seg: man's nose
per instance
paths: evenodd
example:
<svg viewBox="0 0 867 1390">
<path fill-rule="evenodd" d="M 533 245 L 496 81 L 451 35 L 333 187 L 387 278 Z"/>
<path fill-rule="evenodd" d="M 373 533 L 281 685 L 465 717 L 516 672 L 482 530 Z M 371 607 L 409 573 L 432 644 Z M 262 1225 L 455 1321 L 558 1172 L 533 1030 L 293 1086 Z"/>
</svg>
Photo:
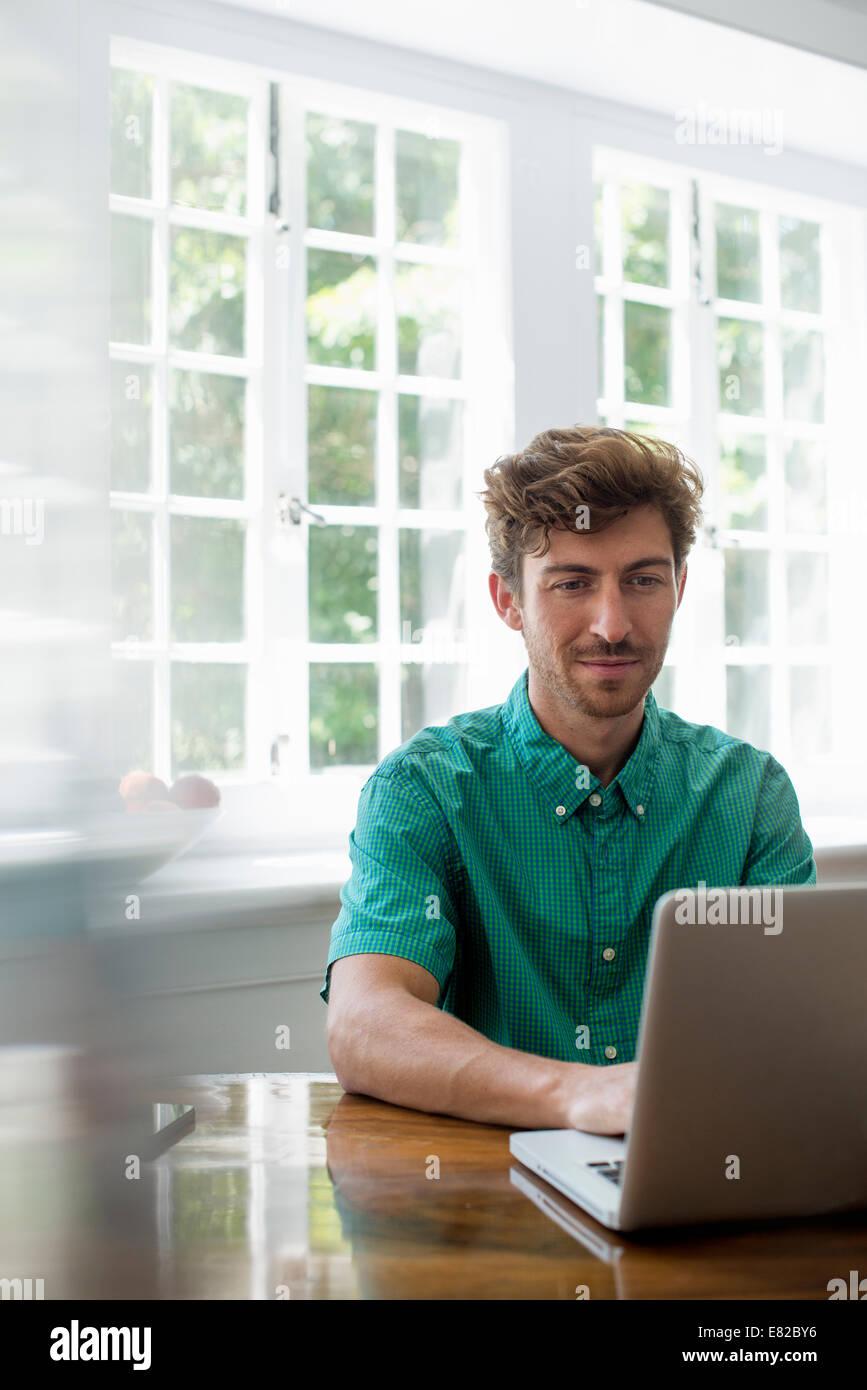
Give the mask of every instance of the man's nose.
<svg viewBox="0 0 867 1390">
<path fill-rule="evenodd" d="M 618 583 L 610 585 L 602 585 L 594 603 L 594 609 L 589 629 L 592 634 L 601 638 L 611 646 L 615 646 L 623 642 L 631 630 L 631 622 L 627 612 L 626 602 Z"/>
</svg>

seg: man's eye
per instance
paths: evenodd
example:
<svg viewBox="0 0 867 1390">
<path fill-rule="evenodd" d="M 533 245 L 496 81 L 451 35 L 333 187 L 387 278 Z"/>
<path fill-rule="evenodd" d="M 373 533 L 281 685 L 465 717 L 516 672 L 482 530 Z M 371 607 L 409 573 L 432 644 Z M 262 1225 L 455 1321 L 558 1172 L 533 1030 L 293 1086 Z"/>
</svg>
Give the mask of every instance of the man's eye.
<svg viewBox="0 0 867 1390">
<path fill-rule="evenodd" d="M 639 576 L 633 576 L 633 580 L 643 581 L 640 585 L 641 587 L 654 586 L 659 585 L 662 581 L 658 578 L 654 576 Z M 559 583 L 555 587 L 562 590 L 572 590 L 576 586 L 585 584 L 585 580 L 572 580 Z"/>
</svg>

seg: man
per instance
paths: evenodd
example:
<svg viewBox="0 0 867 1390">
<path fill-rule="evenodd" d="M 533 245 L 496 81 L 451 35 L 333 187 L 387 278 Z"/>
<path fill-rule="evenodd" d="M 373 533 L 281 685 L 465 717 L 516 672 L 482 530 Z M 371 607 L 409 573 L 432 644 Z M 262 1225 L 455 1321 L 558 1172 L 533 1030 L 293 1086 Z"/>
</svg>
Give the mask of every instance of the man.
<svg viewBox="0 0 867 1390">
<path fill-rule="evenodd" d="M 543 432 L 521 453 L 501 459 L 485 473 L 491 597 L 502 621 L 523 635 L 530 664 L 503 705 L 454 717 L 445 727 L 424 729 L 386 758 L 363 788 L 350 848 L 353 868 L 333 930 L 325 987 L 330 1055 L 342 1087 L 413 1108 L 517 1127 L 582 1129 L 615 1135 L 627 1131 L 635 1080 L 635 1049 L 653 906 L 662 893 L 679 887 L 813 883 L 817 873 L 791 780 L 773 756 L 710 726 L 693 725 L 658 707 L 650 688 L 662 666 L 701 515 L 702 475 L 672 444 L 615 430 L 577 427 Z"/>
</svg>

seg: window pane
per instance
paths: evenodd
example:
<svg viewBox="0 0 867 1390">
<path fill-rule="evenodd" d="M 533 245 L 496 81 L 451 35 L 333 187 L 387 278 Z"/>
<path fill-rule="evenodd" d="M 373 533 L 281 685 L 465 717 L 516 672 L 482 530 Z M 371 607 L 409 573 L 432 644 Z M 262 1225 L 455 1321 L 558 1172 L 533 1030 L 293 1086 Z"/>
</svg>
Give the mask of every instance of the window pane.
<svg viewBox="0 0 867 1390">
<path fill-rule="evenodd" d="M 111 215 L 111 339 L 116 342 L 149 344 L 151 336 L 151 256 L 152 226 L 150 220 L 115 214 Z"/>
<path fill-rule="evenodd" d="M 790 217 L 779 217 L 780 250 L 781 303 L 784 308 L 821 313 L 820 234 L 819 224 Z"/>
<path fill-rule="evenodd" d="M 815 331 L 801 332 L 784 328 L 781 334 L 783 361 L 783 387 L 784 395 L 783 410 L 785 418 L 818 423 L 824 421 L 824 335 Z"/>
<path fill-rule="evenodd" d="M 605 297 L 597 294 L 596 298 L 597 308 L 597 396 L 601 398 L 605 396 Z"/>
<path fill-rule="evenodd" d="M 769 565 L 767 551 L 735 550 L 725 550 L 725 631 L 727 644 L 766 643 L 769 639 Z"/>
<path fill-rule="evenodd" d="M 768 524 L 767 499 L 767 482 L 765 442 L 761 436 L 743 436 L 738 439 L 722 440 L 721 445 L 721 477 L 724 512 L 724 526 L 731 529 L 765 529 Z"/>
<path fill-rule="evenodd" d="M 829 668 L 822 666 L 791 666 L 790 671 L 790 708 L 792 745 L 798 750 L 799 757 L 821 756 L 831 754 L 831 693 Z"/>
<path fill-rule="evenodd" d="M 371 257 L 309 248 L 307 252 L 308 289 L 307 309 L 308 358 L 311 363 L 371 370 L 375 368 L 375 336 L 377 311 L 375 262 Z"/>
<path fill-rule="evenodd" d="M 750 416 L 762 415 L 764 408 L 763 359 L 763 334 L 761 325 L 732 318 L 719 318 L 717 328 L 717 344 L 719 371 L 720 410 L 727 412 Z"/>
<path fill-rule="evenodd" d="M 170 492 L 181 495 L 240 499 L 244 494 L 244 436 L 245 380 L 226 375 L 172 370 L 170 374 Z"/>
<path fill-rule="evenodd" d="M 452 378 L 460 376 L 462 331 L 461 310 L 462 277 L 458 272 L 421 265 L 404 264 L 397 265 L 395 287 L 398 322 L 398 371 L 405 374 Z"/>
<path fill-rule="evenodd" d="M 823 532 L 827 530 L 827 469 L 825 445 L 810 441 L 793 441 L 787 447 L 785 461 L 785 485 L 786 529 L 790 531 Z"/>
<path fill-rule="evenodd" d="M 624 185 L 621 192 L 623 227 L 623 280 L 662 287 L 669 284 L 669 194 L 667 190 L 643 185 Z"/>
<path fill-rule="evenodd" d="M 116 490 L 146 493 L 150 488 L 152 380 L 152 367 L 134 363 L 111 362 L 111 486 Z"/>
<path fill-rule="evenodd" d="M 245 707 L 246 665 L 173 662 L 171 669 L 172 746 L 173 776 L 190 771 L 207 772 L 242 768 L 245 760 Z"/>
<path fill-rule="evenodd" d="M 431 509 L 444 508 L 459 508 L 462 504 L 462 478 L 463 456 L 462 439 L 463 411 L 461 402 L 401 394 L 398 399 L 399 421 L 399 503 L 402 507 Z"/>
<path fill-rule="evenodd" d="M 421 729 L 433 725 L 444 725 L 455 714 L 466 707 L 466 666 L 458 663 L 404 663 L 401 668 L 401 738 L 404 742 Z"/>
<path fill-rule="evenodd" d="M 307 186 L 307 219 L 310 227 L 371 236 L 374 232 L 375 146 L 375 129 L 373 125 L 309 112 L 306 121 Z"/>
<path fill-rule="evenodd" d="M 433 642 L 444 649 L 435 651 L 434 659 L 446 660 L 455 658 L 454 645 L 463 641 L 465 572 L 464 567 L 464 533 L 430 530 L 402 529 L 399 536 L 401 642 Z"/>
<path fill-rule="evenodd" d="M 726 731 L 735 737 L 746 740 L 761 749 L 768 749 L 770 742 L 770 668 L 766 666 L 727 666 L 726 671 Z"/>
<path fill-rule="evenodd" d="M 758 303 L 762 298 L 759 215 L 755 210 L 726 204 L 717 204 L 715 212 L 716 228 L 717 292 L 719 297 Z"/>
<path fill-rule="evenodd" d="M 460 143 L 455 140 L 430 138 L 421 133 L 397 130 L 395 136 L 396 178 L 396 240 L 442 247 L 457 247 L 459 240 L 458 178 L 460 158 Z"/>
<path fill-rule="evenodd" d="M 624 305 L 624 336 L 625 358 L 624 392 L 629 402 L 669 405 L 670 311 L 664 308 L 626 301 Z"/>
<path fill-rule="evenodd" d="M 789 640 L 792 645 L 818 644 L 827 642 L 829 621 L 828 602 L 828 557 L 826 553 L 791 553 L 786 556 L 789 627 Z"/>
<path fill-rule="evenodd" d="M 375 500 L 375 461 L 377 414 L 377 392 L 311 385 L 308 389 L 308 495 L 311 503 L 346 505 L 372 504 Z"/>
<path fill-rule="evenodd" d="M 594 273 L 601 276 L 604 272 L 603 185 L 597 181 L 594 185 Z"/>
<path fill-rule="evenodd" d="M 111 510 L 112 597 L 112 641 L 146 641 L 152 638 L 151 593 L 152 539 L 152 517 L 147 513 Z"/>
<path fill-rule="evenodd" d="M 244 525 L 239 521 L 209 518 L 171 516 L 171 638 L 177 642 L 235 642 L 244 639 Z"/>
<path fill-rule="evenodd" d="M 246 241 L 241 237 L 189 228 L 172 228 L 171 236 L 169 328 L 171 345 L 192 351 L 237 356 L 244 356 L 245 261 Z"/>
<path fill-rule="evenodd" d="M 133 197 L 150 198 L 152 194 L 151 171 L 153 78 L 149 75 L 124 69 L 113 68 L 111 74 L 111 193 Z"/>
<path fill-rule="evenodd" d="M 375 764 L 378 758 L 378 670 L 373 664 L 339 663 L 311 663 L 309 676 L 310 734 L 310 764 L 314 771 L 333 765 Z"/>
<path fill-rule="evenodd" d="M 674 698 L 674 668 L 665 664 L 660 671 L 652 687 L 653 693 L 657 703 L 662 708 L 669 709 L 673 708 Z"/>
<path fill-rule="evenodd" d="M 138 768 L 150 770 L 153 766 L 152 721 L 153 695 L 153 669 L 151 661 L 134 661 L 115 658 L 112 663 L 112 765 L 118 779 L 128 771 Z"/>
<path fill-rule="evenodd" d="M 376 528 L 348 526 L 321 527 L 311 526 L 309 532 L 309 633 L 311 642 L 372 642 L 377 636 L 378 541 Z"/>
<path fill-rule="evenodd" d="M 247 101 L 244 97 L 180 83 L 171 83 L 171 200 L 177 204 L 243 216 L 246 212 Z"/>
</svg>

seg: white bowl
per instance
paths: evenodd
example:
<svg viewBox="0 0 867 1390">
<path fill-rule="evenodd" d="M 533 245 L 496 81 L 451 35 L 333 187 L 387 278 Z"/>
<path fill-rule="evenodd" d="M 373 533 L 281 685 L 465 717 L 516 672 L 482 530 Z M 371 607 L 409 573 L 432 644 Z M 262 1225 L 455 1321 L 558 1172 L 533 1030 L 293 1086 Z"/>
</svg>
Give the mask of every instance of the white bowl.
<svg viewBox="0 0 867 1390">
<path fill-rule="evenodd" d="M 79 856 L 83 860 L 93 865 L 99 880 L 136 884 L 185 852 L 201 839 L 223 814 L 220 806 L 208 808 L 170 812 L 111 813 L 100 817 L 86 827 Z"/>
</svg>

